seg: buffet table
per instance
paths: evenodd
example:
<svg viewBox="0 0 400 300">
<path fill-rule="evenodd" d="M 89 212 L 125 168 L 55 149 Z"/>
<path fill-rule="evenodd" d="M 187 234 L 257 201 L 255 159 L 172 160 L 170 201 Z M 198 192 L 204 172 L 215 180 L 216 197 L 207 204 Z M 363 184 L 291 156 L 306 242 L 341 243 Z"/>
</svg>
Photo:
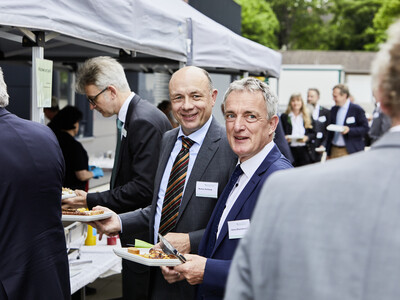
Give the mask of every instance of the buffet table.
<svg viewBox="0 0 400 300">
<path fill-rule="evenodd" d="M 116 247 L 120 248 L 121 247 L 119 238 L 117 241 L 117 245 L 107 245 L 107 237 L 104 235 L 102 241 L 97 240 L 96 246 L 81 246 L 79 251 L 69 254 L 70 264 L 70 274 L 71 294 L 75 293 L 76 291 L 81 290 L 81 299 L 84 299 L 84 287 L 98 278 L 103 278 L 121 272 L 121 258 L 114 254 L 113 249 Z"/>
</svg>

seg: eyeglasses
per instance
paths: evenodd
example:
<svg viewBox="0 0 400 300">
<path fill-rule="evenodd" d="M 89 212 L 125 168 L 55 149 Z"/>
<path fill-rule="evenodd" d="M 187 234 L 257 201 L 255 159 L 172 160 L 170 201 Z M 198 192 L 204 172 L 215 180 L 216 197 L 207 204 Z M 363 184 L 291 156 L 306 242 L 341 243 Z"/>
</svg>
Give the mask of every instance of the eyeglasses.
<svg viewBox="0 0 400 300">
<path fill-rule="evenodd" d="M 96 106 L 96 103 L 95 102 L 97 97 L 99 96 L 108 89 L 108 86 L 105 88 L 96 95 L 93 97 L 87 96 L 87 98 L 90 104 L 94 106 Z"/>
</svg>

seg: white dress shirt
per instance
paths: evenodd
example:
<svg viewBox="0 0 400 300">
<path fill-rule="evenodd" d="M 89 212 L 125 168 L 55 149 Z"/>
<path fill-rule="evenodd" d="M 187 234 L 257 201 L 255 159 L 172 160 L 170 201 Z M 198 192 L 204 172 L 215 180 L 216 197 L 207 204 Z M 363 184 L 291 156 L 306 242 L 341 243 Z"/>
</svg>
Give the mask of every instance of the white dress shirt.
<svg viewBox="0 0 400 300">
<path fill-rule="evenodd" d="M 305 134 L 304 122 L 303 117 L 301 113 L 300 114 L 296 116 L 293 112 L 290 112 L 289 115 L 291 121 L 292 127 L 292 135 L 298 137 L 303 137 Z M 290 144 L 290 146 L 295 147 L 301 146 L 305 146 L 305 143 L 303 142 L 297 142 L 296 140 L 292 140 Z"/>
<path fill-rule="evenodd" d="M 254 156 L 240 164 L 243 171 L 243 174 L 239 177 L 237 183 L 233 188 L 228 198 L 226 203 L 225 208 L 219 222 L 218 229 L 216 237 L 218 239 L 219 234 L 228 215 L 233 206 L 241 193 L 247 184 L 258 168 L 272 149 L 275 144 L 272 140 L 271 142 L 266 145 L 261 151 Z M 240 162 L 238 160 L 238 165 Z"/>
<path fill-rule="evenodd" d="M 122 106 L 119 111 L 117 118 L 124 124 L 125 124 L 126 120 L 127 111 L 129 107 L 129 105 L 131 101 L 135 95 L 135 93 L 133 92 L 131 92 L 130 96 L 125 100 Z M 120 137 L 122 140 L 122 129 L 121 132 L 121 137 Z"/>
</svg>

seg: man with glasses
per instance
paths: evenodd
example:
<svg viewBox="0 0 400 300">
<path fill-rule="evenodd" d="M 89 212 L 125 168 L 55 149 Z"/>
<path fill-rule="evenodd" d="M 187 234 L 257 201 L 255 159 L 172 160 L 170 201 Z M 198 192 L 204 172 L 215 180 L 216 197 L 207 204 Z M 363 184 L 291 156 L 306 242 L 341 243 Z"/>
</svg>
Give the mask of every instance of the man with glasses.
<svg viewBox="0 0 400 300">
<path fill-rule="evenodd" d="M 122 66 L 114 59 L 110 57 L 96 57 L 86 61 L 78 71 L 77 80 L 77 91 L 86 94 L 92 110 L 95 109 L 105 117 L 117 116 L 117 126 L 120 131 L 117 135 L 117 148 L 109 191 L 98 193 L 87 193 L 80 190 L 76 190 L 77 197 L 66 199 L 63 203 L 63 208 L 73 208 L 86 207 L 90 209 L 97 205 L 105 206 L 119 213 L 125 212 L 145 207 L 151 203 L 155 174 L 157 167 L 162 135 L 171 128 L 171 124 L 163 113 L 150 103 L 142 99 L 138 95 L 131 91 Z M 138 264 L 128 263 L 124 259 L 123 264 L 123 294 L 125 299 L 145 299 L 147 295 L 148 268 Z M 135 238 L 148 240 L 148 232 L 134 235 L 130 235 L 128 239 L 121 239 L 124 246 L 128 243 L 134 243 Z"/>
<path fill-rule="evenodd" d="M 238 243 L 249 228 L 251 216 L 260 190 L 265 180 L 275 171 L 292 168 L 291 164 L 281 153 L 273 141 L 274 134 L 279 121 L 277 114 L 278 99 L 271 91 L 268 85 L 254 78 L 245 78 L 232 82 L 224 97 L 224 102 L 227 138 L 232 149 L 238 157 L 237 166 L 224 190 L 219 198 L 201 241 L 197 255 L 185 254 L 187 262 L 173 268 L 162 267 L 165 279 L 171 283 L 185 279 L 192 285 L 200 284 L 198 294 L 200 299 L 222 299 L 232 258 Z"/>
</svg>

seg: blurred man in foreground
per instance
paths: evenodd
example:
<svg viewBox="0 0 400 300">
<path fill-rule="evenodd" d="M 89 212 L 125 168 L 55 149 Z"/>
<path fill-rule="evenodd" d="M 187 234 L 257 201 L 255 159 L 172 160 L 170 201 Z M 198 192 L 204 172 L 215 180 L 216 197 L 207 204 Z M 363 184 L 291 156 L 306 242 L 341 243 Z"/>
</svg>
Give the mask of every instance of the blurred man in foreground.
<svg viewBox="0 0 400 300">
<path fill-rule="evenodd" d="M 271 176 L 262 190 L 252 223 L 252 231 L 241 241 L 233 261 L 227 288 L 226 299 L 233 300 L 261 299 L 270 300 L 332 300 L 341 299 L 386 300 L 399 299 L 400 295 L 400 199 L 398 189 L 400 176 L 400 21 L 390 28 L 388 42 L 381 48 L 372 65 L 372 75 L 373 89 L 382 109 L 392 119 L 392 128 L 380 140 L 373 144 L 370 151 L 359 153 L 328 162 L 322 166 L 310 166 Z M 308 182 L 316 183 L 311 190 Z"/>
<path fill-rule="evenodd" d="M 4 109 L 8 105 L 9 99 L 1 68 L 0 70 L 0 243 L 0 299 L 70 299 L 70 291 L 69 268 L 64 231 L 61 220 L 61 196 L 64 171 L 64 162 L 62 153 L 55 136 L 48 127 L 37 123 L 21 119 Z"/>
</svg>

